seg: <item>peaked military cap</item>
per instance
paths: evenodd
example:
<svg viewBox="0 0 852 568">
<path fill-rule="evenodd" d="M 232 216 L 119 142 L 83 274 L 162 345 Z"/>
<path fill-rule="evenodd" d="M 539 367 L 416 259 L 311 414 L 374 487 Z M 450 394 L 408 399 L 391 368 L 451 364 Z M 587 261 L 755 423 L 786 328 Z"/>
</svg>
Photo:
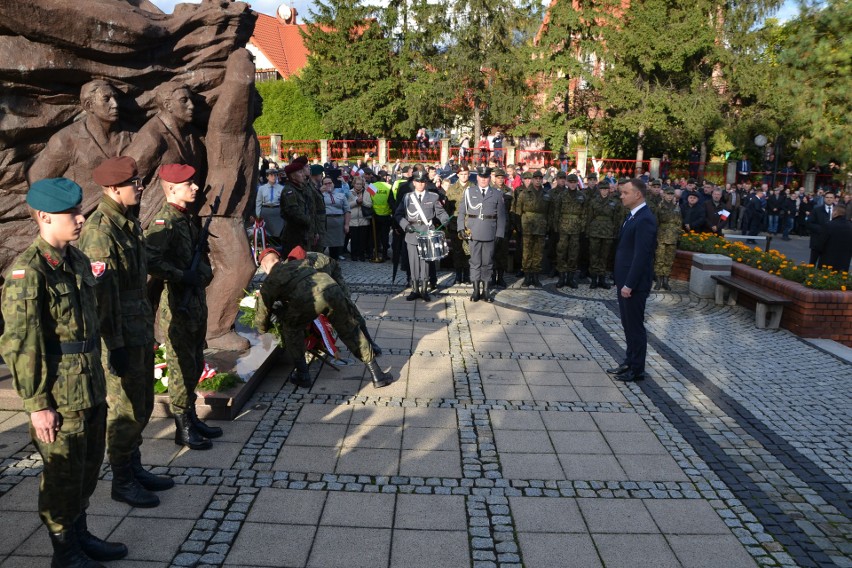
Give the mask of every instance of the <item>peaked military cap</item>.
<svg viewBox="0 0 852 568">
<path fill-rule="evenodd" d="M 423 170 L 418 170 L 413 173 L 412 180 L 414 181 L 421 182 L 425 182 L 429 181 L 428 171 Z"/>
<path fill-rule="evenodd" d="M 579 181 L 579 177 L 575 174 L 569 174 L 566 179 L 567 179 L 568 182 L 577 182 Z"/>
<path fill-rule="evenodd" d="M 490 176 L 492 172 L 491 168 L 490 168 L 486 166 L 479 166 L 476 170 L 477 176 L 485 177 L 489 177 Z"/>
</svg>

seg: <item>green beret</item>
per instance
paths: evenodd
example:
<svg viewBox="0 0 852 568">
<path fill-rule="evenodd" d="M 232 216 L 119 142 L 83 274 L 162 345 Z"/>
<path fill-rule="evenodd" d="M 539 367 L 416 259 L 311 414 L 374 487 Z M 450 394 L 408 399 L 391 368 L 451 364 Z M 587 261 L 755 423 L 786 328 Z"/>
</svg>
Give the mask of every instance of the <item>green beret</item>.
<svg viewBox="0 0 852 568">
<path fill-rule="evenodd" d="M 532 179 L 533 177 L 533 173 L 529 171 L 525 171 L 527 172 L 523 172 L 521 176 L 522 179 Z"/>
<path fill-rule="evenodd" d="M 26 201 L 33 209 L 49 213 L 60 213 L 79 206 L 82 201 L 82 189 L 78 184 L 68 178 L 50 178 L 37 181 L 32 184 L 26 196 Z"/>
<path fill-rule="evenodd" d="M 310 175 L 323 175 L 324 173 L 324 169 L 322 165 L 314 164 L 310 166 Z"/>
</svg>

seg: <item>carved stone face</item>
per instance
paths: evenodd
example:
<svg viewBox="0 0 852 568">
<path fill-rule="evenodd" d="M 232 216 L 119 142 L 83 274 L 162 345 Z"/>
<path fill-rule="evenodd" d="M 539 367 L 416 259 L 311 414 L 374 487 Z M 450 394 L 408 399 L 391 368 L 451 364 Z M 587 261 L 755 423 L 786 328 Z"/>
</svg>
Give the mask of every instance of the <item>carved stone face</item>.
<svg viewBox="0 0 852 568">
<path fill-rule="evenodd" d="M 194 107 L 191 94 L 189 90 L 185 88 L 180 88 L 173 92 L 166 105 L 167 109 L 177 121 L 183 124 L 190 123 L 193 117 Z"/>
<path fill-rule="evenodd" d="M 102 122 L 113 123 L 117 121 L 119 117 L 118 104 L 116 97 L 117 93 L 112 87 L 102 86 L 97 88 L 89 99 L 85 103 L 85 109 Z"/>
</svg>

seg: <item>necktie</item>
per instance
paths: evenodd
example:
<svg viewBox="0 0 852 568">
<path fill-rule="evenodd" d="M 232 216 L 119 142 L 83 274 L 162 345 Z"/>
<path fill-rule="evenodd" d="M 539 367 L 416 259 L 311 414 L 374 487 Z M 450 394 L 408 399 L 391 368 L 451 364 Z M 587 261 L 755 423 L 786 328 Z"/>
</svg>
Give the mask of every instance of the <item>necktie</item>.
<svg viewBox="0 0 852 568">
<path fill-rule="evenodd" d="M 418 201 L 422 203 L 422 194 L 416 194 L 416 196 L 418 200 Z"/>
<path fill-rule="evenodd" d="M 633 215 L 634 214 L 630 213 L 623 224 L 623 227 L 626 226 L 633 217 Z"/>
</svg>

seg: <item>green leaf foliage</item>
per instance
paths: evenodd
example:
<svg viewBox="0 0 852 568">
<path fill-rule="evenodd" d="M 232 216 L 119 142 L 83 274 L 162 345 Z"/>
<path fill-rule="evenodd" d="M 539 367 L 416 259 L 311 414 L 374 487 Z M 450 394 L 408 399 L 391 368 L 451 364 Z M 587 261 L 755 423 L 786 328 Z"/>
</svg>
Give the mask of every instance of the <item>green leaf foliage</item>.
<svg viewBox="0 0 852 568">
<path fill-rule="evenodd" d="M 263 114 L 255 120 L 254 127 L 258 135 L 281 134 L 286 140 L 311 140 L 328 138 L 328 134 L 322 125 L 321 119 L 311 98 L 303 93 L 300 84 L 296 79 L 259 82 L 256 86 L 263 99 Z"/>
</svg>

